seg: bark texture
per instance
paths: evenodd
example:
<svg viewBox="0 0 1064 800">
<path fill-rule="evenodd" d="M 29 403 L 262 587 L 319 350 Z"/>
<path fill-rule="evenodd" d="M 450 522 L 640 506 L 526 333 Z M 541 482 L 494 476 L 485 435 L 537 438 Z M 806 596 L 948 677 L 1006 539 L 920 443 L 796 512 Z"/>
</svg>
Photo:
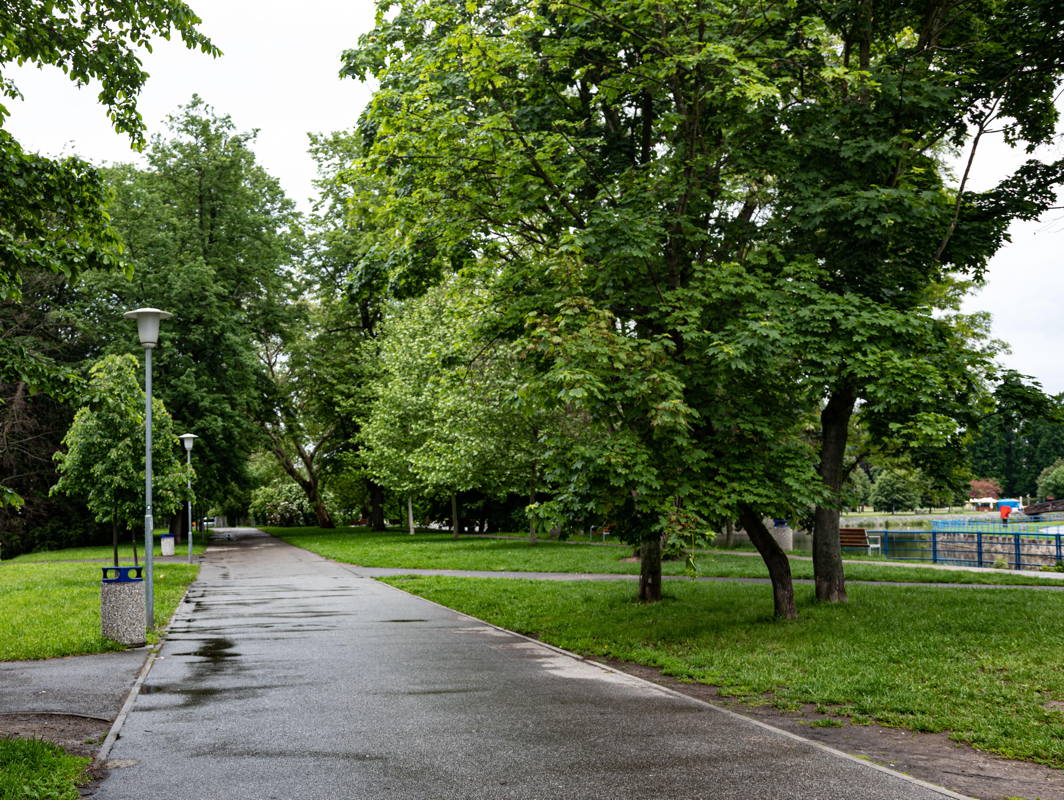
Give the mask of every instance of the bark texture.
<svg viewBox="0 0 1064 800">
<path fill-rule="evenodd" d="M 827 602 L 846 602 L 847 598 L 839 538 L 839 514 L 838 500 L 847 475 L 844 460 L 850 422 L 856 398 L 852 389 L 844 386 L 833 392 L 821 414 L 821 433 L 819 474 L 832 499 L 831 504 L 818 506 L 814 511 L 813 548 L 815 595 L 817 600 Z"/>
<path fill-rule="evenodd" d="M 370 528 L 375 531 L 381 531 L 385 530 L 385 526 L 383 504 L 383 488 L 378 484 L 372 481 L 368 481 L 369 497 L 369 520 Z"/>
<path fill-rule="evenodd" d="M 768 569 L 773 589 L 774 615 L 779 618 L 794 619 L 798 616 L 794 598 L 792 578 L 788 559 L 785 553 L 771 536 L 760 515 L 748 506 L 740 506 L 740 520 L 745 531 L 762 557 Z"/>
<path fill-rule="evenodd" d="M 661 600 L 662 573 L 661 568 L 661 537 L 657 533 L 642 539 L 640 543 L 640 563 L 639 600 L 645 602 L 656 602 Z"/>
</svg>

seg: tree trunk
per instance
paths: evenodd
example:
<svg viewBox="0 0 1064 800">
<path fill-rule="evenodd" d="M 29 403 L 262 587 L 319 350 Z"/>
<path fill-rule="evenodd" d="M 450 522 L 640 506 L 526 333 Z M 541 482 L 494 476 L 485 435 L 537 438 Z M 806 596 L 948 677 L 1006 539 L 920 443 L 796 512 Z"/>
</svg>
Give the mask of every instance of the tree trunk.
<svg viewBox="0 0 1064 800">
<path fill-rule="evenodd" d="M 169 531 L 175 538 L 175 545 L 180 545 L 185 542 L 185 537 L 189 531 L 186 530 L 188 522 L 186 506 L 183 504 L 180 511 L 177 514 L 171 515 L 169 523 Z"/>
<path fill-rule="evenodd" d="M 137 538 L 138 535 L 136 530 L 132 528 L 132 540 L 133 562 L 134 566 L 138 566 Z"/>
<path fill-rule="evenodd" d="M 454 539 L 459 538 L 460 530 L 460 525 L 458 517 L 458 511 L 457 492 L 451 494 L 452 531 Z"/>
<path fill-rule="evenodd" d="M 768 569 L 773 588 L 774 614 L 777 618 L 792 619 L 797 618 L 789 560 L 784 552 L 772 537 L 759 515 L 746 505 L 740 507 L 740 520 L 745 531 L 761 555 Z"/>
<path fill-rule="evenodd" d="M 531 544 L 536 544 L 536 522 L 534 517 L 530 515 L 529 518 L 529 540 Z M 529 506 L 533 505 L 535 502 L 535 491 L 534 487 L 529 490 Z"/>
<path fill-rule="evenodd" d="M 380 485 L 373 481 L 367 481 L 369 491 L 370 507 L 369 521 L 371 530 L 384 532 L 385 528 L 383 506 L 383 489 Z"/>
<path fill-rule="evenodd" d="M 828 602 L 846 602 L 847 598 L 839 538 L 839 499 L 846 476 L 844 460 L 850 422 L 856 397 L 850 387 L 844 386 L 833 392 L 821 414 L 820 472 L 821 480 L 830 492 L 831 498 L 828 506 L 819 506 L 814 510 L 813 551 L 815 594 L 817 600 Z"/>
<path fill-rule="evenodd" d="M 408 494 L 407 501 L 407 510 L 408 532 L 411 536 L 415 535 L 415 529 L 413 512 L 412 507 L 412 496 Z"/>
<path fill-rule="evenodd" d="M 334 528 L 335 524 L 324 502 L 318 494 L 315 486 L 313 503 L 315 516 L 319 527 L 326 528 Z"/>
<path fill-rule="evenodd" d="M 661 535 L 654 533 L 640 540 L 640 563 L 639 600 L 643 602 L 656 602 L 661 600 L 661 587 L 662 583 L 661 564 Z"/>
</svg>

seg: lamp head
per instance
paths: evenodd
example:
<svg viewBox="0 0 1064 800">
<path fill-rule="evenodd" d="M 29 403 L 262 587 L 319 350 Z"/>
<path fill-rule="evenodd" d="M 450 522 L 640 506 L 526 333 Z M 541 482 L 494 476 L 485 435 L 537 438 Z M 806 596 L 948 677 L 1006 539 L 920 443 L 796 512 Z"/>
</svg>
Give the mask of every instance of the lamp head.
<svg viewBox="0 0 1064 800">
<path fill-rule="evenodd" d="M 178 437 L 181 441 L 186 451 L 191 452 L 194 440 L 198 438 L 196 434 L 186 433 Z"/>
<path fill-rule="evenodd" d="M 138 334 L 142 345 L 146 348 L 150 349 L 155 347 L 158 341 L 160 320 L 172 318 L 172 313 L 153 308 L 141 308 L 123 313 L 124 318 L 137 320 Z"/>
</svg>

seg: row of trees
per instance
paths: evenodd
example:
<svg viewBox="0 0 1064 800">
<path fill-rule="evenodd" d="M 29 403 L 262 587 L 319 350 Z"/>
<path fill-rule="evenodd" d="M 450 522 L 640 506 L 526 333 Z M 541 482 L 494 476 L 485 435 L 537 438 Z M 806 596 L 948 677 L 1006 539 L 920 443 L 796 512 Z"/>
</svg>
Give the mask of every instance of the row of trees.
<svg viewBox="0 0 1064 800">
<path fill-rule="evenodd" d="M 995 366 L 985 318 L 958 314 L 959 301 L 1006 238 L 1010 221 L 1036 217 L 1053 204 L 1064 163 L 1029 160 L 988 191 L 972 191 L 967 178 L 982 138 L 995 133 L 1028 148 L 1051 139 L 1058 117 L 1052 101 L 1064 69 L 1063 8 L 1050 0 L 959 5 L 947 2 L 697 3 L 686 0 L 601 0 L 588 4 L 399 0 L 343 59 L 347 73 L 380 86 L 354 131 L 313 138 L 322 200 L 303 220 L 250 153 L 253 138 L 194 100 L 149 147 L 149 168 L 118 167 L 104 172 L 112 193 L 107 234 L 132 280 L 86 260 L 75 283 L 45 265 L 19 268 L 23 290 L 0 309 L 35 346 L 4 384 L 23 403 L 32 368 L 72 383 L 103 355 L 138 351 L 120 311 L 149 304 L 176 312 L 158 352 L 159 393 L 174 417 L 209 445 L 196 453 L 198 492 L 209 504 L 246 506 L 254 479 L 262 485 L 255 506 L 332 525 L 335 508 L 359 509 L 376 528 L 400 508 L 447 503 L 457 533 L 460 502 L 495 498 L 494 514 L 516 511 L 531 533 L 606 523 L 640 549 L 642 599 L 660 598 L 662 543 L 741 522 L 769 566 L 777 615 L 796 616 L 788 563 L 762 522 L 767 517 L 812 520 L 817 598 L 845 601 L 837 516 L 859 465 L 871 461 L 923 474 L 927 492 L 952 492 L 967 482 L 970 433 L 1052 415 L 1037 388 Z M 73 408 L 53 395 L 24 416 L 26 430 L 49 424 L 52 450 Z M 39 480 L 4 483 L 27 498 L 43 498 Z M 302 510 L 287 492 L 294 483 L 305 499 Z M 947 164 L 962 153 L 960 176 Z"/>
<path fill-rule="evenodd" d="M 25 369 L 3 376 L 5 429 L 16 433 L 7 439 L 5 485 L 26 503 L 0 510 L 0 525 L 9 549 L 33 546 L 40 527 L 69 524 L 80 512 L 48 494 L 57 477 L 51 458 L 78 408 L 60 463 L 70 474 L 58 486 L 87 505 L 97 521 L 112 521 L 116 512 L 124 528 L 141 516 L 126 499 L 144 480 L 132 481 L 135 463 L 123 460 L 136 451 L 128 426 L 114 421 L 143 407 L 143 393 L 134 396 L 119 354 L 141 355 L 134 329 L 121 312 L 143 305 L 174 311 L 174 318 L 164 324 L 155 359 L 155 395 L 165 409 L 155 419 L 173 419 L 202 438 L 195 454 L 196 490 L 202 506 L 243 514 L 251 484 L 247 459 L 259 447 L 262 420 L 269 416 L 273 390 L 262 365 L 260 344 L 289 323 L 293 316 L 288 300 L 295 290 L 292 274 L 300 261 L 302 228 L 292 205 L 275 180 L 256 164 L 251 147 L 255 135 L 237 132 L 228 117 L 217 115 L 197 98 L 171 118 L 169 133 L 148 143 L 145 168 L 122 165 L 98 171 L 108 194 L 105 210 L 128 272 L 83 268 L 74 279 L 29 266 L 20 270 L 21 292 L 0 304 L 4 330 L 32 360 L 64 386 L 46 396 Z M 176 442 L 157 421 L 157 518 L 178 507 L 178 495 L 167 491 L 170 483 L 184 491 L 185 480 Z M 173 516 L 174 527 L 184 522 L 183 514 Z M 111 494 L 106 502 L 95 495 L 105 490 Z"/>
<path fill-rule="evenodd" d="M 642 553 L 641 598 L 659 597 L 661 534 L 739 518 L 769 565 L 779 615 L 795 616 L 787 563 L 760 521 L 813 507 L 816 595 L 825 601 L 846 599 L 837 535 L 839 498 L 845 479 L 865 452 L 905 452 L 931 479 L 956 483 L 964 461 L 963 432 L 991 410 L 987 389 L 999 382 L 980 322 L 950 313 L 966 287 L 957 276 L 978 280 L 1013 219 L 1034 217 L 1051 205 L 1063 164 L 1030 160 L 989 191 L 975 192 L 966 181 L 981 140 L 993 130 L 1015 143 L 1036 144 L 1051 138 L 1056 120 L 1053 99 L 1063 66 L 1058 3 L 958 4 L 877 2 L 721 4 L 608 0 L 591 4 L 455 4 L 438 0 L 396 2 L 345 60 L 350 74 L 379 81 L 340 179 L 350 189 L 351 225 L 361 238 L 351 283 L 384 282 L 398 299 L 439 283 L 451 299 L 484 298 L 467 347 L 437 349 L 444 375 L 461 374 L 486 353 L 519 360 L 526 369 L 507 408 L 546 415 L 535 448 L 547 519 L 609 519 Z M 446 482 L 432 471 L 450 454 L 464 467 L 477 462 L 457 436 L 440 447 L 418 442 L 415 473 L 428 483 L 462 486 L 459 470 L 448 467 Z M 945 157 L 964 147 L 963 173 L 952 180 Z M 403 396 L 414 386 L 435 389 L 411 364 Z M 395 308 L 396 317 L 416 319 L 422 299 Z M 381 478 L 405 489 L 410 481 L 374 465 Z M 855 413 L 861 418 L 859 442 L 849 436 Z"/>
</svg>

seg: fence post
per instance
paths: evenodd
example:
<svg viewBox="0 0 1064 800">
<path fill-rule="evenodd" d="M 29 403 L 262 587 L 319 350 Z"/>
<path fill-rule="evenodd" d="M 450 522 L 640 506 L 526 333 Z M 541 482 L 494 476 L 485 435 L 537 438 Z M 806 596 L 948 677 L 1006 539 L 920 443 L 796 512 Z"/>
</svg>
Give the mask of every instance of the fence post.
<svg viewBox="0 0 1064 800">
<path fill-rule="evenodd" d="M 880 532 L 881 548 L 881 553 L 884 559 L 889 559 L 889 531 L 884 530 Z M 1060 534 L 1057 535 L 1058 551 L 1058 555 L 1060 550 Z"/>
<path fill-rule="evenodd" d="M 1062 557 L 1062 545 L 1061 532 L 1057 531 L 1055 534 L 1055 541 L 1056 559 L 1057 565 L 1064 561 L 1064 557 Z"/>
<path fill-rule="evenodd" d="M 937 531 L 932 528 L 931 535 L 931 542 L 932 564 L 938 564 L 937 541 Z"/>
<path fill-rule="evenodd" d="M 983 549 L 982 532 L 981 530 L 976 533 L 977 543 L 977 566 L 982 567 L 983 565 Z"/>
<path fill-rule="evenodd" d="M 1015 569 L 1019 570 L 1022 569 L 1022 557 L 1020 537 L 1020 532 L 1013 533 L 1014 540 L 1015 560 Z"/>
</svg>

